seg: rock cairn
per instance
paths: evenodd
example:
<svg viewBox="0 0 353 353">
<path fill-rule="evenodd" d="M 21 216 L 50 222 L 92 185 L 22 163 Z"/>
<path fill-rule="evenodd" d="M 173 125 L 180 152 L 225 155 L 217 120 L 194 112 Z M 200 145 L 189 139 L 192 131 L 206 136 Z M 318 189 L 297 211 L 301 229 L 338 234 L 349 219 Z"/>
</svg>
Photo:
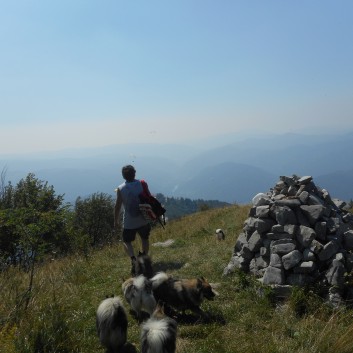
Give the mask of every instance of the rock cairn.
<svg viewBox="0 0 353 353">
<path fill-rule="evenodd" d="M 291 177 L 281 176 L 275 187 L 268 192 L 257 194 L 252 201 L 253 206 L 250 210 L 249 215 L 244 224 L 243 231 L 239 236 L 236 242 L 231 260 L 224 270 L 225 276 L 237 268 L 245 272 L 249 272 L 259 278 L 265 285 L 290 286 L 302 286 L 315 282 L 321 281 L 329 287 L 344 288 L 346 274 L 353 270 L 353 215 L 347 211 L 345 202 L 331 197 L 327 190 L 316 187 L 311 176 L 298 177 L 294 175 Z"/>
</svg>

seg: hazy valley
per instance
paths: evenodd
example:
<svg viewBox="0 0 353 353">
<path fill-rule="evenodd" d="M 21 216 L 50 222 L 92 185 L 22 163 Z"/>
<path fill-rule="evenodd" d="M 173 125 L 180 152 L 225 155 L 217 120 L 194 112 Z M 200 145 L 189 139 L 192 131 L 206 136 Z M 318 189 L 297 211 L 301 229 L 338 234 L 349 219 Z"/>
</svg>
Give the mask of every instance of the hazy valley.
<svg viewBox="0 0 353 353">
<path fill-rule="evenodd" d="M 224 202 L 247 204 L 257 192 L 265 192 L 275 185 L 280 175 L 312 175 L 317 185 L 328 190 L 332 196 L 348 201 L 353 198 L 353 159 L 351 158 L 353 149 L 353 133 L 346 134 L 318 135 L 302 134 L 262 135 L 245 136 L 237 135 L 221 136 L 183 145 L 163 144 L 130 144 L 42 153 L 27 155 L 0 156 L 0 169 L 5 172 L 6 181 L 16 182 L 31 172 L 54 187 L 57 193 L 64 194 L 66 201 L 73 202 L 79 196 L 84 197 L 99 191 L 113 195 L 116 187 L 122 180 L 120 173 L 123 164 L 134 164 L 139 178 L 147 179 L 152 193 L 161 193 L 167 196 L 226 201 Z"/>
</svg>

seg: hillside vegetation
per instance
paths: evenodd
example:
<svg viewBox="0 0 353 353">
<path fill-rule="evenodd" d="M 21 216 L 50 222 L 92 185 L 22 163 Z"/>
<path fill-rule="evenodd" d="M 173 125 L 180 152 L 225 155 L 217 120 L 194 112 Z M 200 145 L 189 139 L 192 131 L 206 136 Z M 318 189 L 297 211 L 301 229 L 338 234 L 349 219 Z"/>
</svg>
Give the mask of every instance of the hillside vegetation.
<svg viewBox="0 0 353 353">
<path fill-rule="evenodd" d="M 353 312 L 349 309 L 334 310 L 323 303 L 313 290 L 297 289 L 287 302 L 275 303 L 269 290 L 262 287 L 256 280 L 241 273 L 234 273 L 224 278 L 222 273 L 230 258 L 237 237 L 240 233 L 249 210 L 248 206 L 231 205 L 226 207 L 202 211 L 168 223 L 165 229 L 157 227 L 152 230 L 151 243 L 163 242 L 171 238 L 175 241 L 171 247 L 150 246 L 155 271 L 163 270 L 178 277 L 189 277 L 203 276 L 217 286 L 218 295 L 214 301 L 204 301 L 202 309 L 209 312 L 213 319 L 208 322 L 178 322 L 177 353 L 251 353 L 306 353 L 353 352 Z M 109 246 L 43 263 L 35 269 L 33 279 L 27 273 L 12 267 L 0 273 L 0 353 L 26 352 L 55 353 L 79 352 L 84 353 L 103 353 L 104 349 L 100 346 L 95 327 L 95 312 L 101 300 L 110 294 L 122 295 L 121 286 L 123 280 L 129 277 L 130 261 L 123 251 L 122 242 L 116 241 Z M 132 351 L 140 352 L 140 326 L 129 312 L 128 339 Z M 226 235 L 225 241 L 216 241 L 214 234 L 216 228 L 223 228 Z M 32 279 L 32 290 L 29 297 L 27 290 Z M 127 310 L 129 305 L 124 300 Z"/>
</svg>

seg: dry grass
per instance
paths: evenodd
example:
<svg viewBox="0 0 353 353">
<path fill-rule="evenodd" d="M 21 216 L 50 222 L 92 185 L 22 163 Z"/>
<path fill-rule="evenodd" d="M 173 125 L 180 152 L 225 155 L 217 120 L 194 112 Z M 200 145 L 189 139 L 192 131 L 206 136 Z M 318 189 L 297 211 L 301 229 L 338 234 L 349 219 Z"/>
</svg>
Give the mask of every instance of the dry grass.
<svg viewBox="0 0 353 353">
<path fill-rule="evenodd" d="M 295 305 L 290 302 L 275 307 L 268 296 L 258 296 L 258 282 L 236 273 L 225 277 L 221 274 L 229 261 L 237 238 L 248 215 L 249 207 L 235 205 L 227 208 L 204 211 L 169 223 L 165 230 L 158 228 L 153 230 L 151 243 L 165 241 L 169 239 L 175 240 L 173 245 L 165 248 L 151 246 L 151 254 L 156 270 L 163 270 L 180 277 L 205 276 L 210 282 L 218 284 L 219 295 L 213 302 L 205 301 L 201 308 L 212 313 L 215 320 L 208 323 L 179 323 L 178 330 L 177 352 L 222 353 L 292 353 L 344 353 L 353 352 L 353 343 L 351 339 L 353 329 L 352 312 L 348 310 L 334 312 L 322 304 L 310 305 L 310 310 L 300 317 L 295 311 Z M 130 262 L 123 250 L 121 242 L 92 253 L 87 257 L 75 256 L 53 261 L 36 269 L 34 290 L 27 310 L 23 309 L 22 301 L 28 282 L 28 275 L 14 270 L 0 274 L 0 353 L 59 352 L 103 353 L 95 332 L 95 312 L 100 301 L 110 294 L 121 295 L 121 282 L 129 276 Z M 140 328 L 135 319 L 129 314 L 128 341 L 139 351 Z M 214 230 L 222 227 L 226 234 L 226 240 L 222 242 L 215 241 Z"/>
</svg>

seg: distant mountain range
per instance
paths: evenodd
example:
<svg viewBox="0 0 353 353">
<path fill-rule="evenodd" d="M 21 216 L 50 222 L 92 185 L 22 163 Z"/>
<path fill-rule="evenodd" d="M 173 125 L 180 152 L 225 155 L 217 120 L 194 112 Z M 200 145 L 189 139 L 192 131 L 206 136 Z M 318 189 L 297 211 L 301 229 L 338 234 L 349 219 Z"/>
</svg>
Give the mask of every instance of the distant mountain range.
<svg viewBox="0 0 353 353">
<path fill-rule="evenodd" d="M 78 196 L 85 197 L 97 192 L 103 192 L 114 196 L 114 189 L 122 182 L 121 167 L 126 164 L 133 164 L 137 170 L 137 177 L 146 179 L 153 193 L 161 193 L 166 196 L 181 197 L 193 199 L 217 200 L 232 203 L 249 203 L 255 194 L 267 191 L 275 185 L 281 175 L 313 175 L 315 184 L 328 190 L 332 196 L 347 201 L 353 199 L 353 132 L 344 134 L 320 135 L 295 134 L 243 136 L 239 135 L 218 136 L 208 140 L 199 140 L 193 144 L 129 144 L 26 155 L 0 156 L 0 170 L 6 171 L 6 181 L 10 181 L 14 184 L 31 172 L 38 178 L 52 185 L 58 194 L 64 194 L 67 202 L 74 202 Z"/>
</svg>

